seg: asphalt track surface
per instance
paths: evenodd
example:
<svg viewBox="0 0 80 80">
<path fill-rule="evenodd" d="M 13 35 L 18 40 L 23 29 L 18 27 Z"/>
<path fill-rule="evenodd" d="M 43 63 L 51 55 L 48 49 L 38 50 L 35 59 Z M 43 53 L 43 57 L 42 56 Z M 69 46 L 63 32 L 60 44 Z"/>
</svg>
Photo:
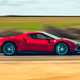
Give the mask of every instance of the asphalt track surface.
<svg viewBox="0 0 80 80">
<path fill-rule="evenodd" d="M 80 80 L 80 55 L 70 55 L 64 56 L 48 55 L 23 55 L 7 56 L 3 56 L 3 54 L 1 54 L 0 59 L 0 79 L 3 80 Z"/>
<path fill-rule="evenodd" d="M 80 60 L 80 55 L 68 55 L 64 56 L 50 55 L 20 55 L 10 56 L 6 56 L 2 54 L 4 53 L 0 53 L 0 61 L 63 61 L 63 60 L 67 61 L 71 61 L 76 60 L 74 61 Z"/>
</svg>

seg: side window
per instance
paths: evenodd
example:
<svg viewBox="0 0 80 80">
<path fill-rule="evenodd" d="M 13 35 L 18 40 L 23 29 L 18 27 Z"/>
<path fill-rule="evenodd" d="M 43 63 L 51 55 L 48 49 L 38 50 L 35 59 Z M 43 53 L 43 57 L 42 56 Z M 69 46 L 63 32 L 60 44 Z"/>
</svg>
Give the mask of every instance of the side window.
<svg viewBox="0 0 80 80">
<path fill-rule="evenodd" d="M 49 38 L 45 35 L 41 34 L 37 34 L 37 38 L 40 39 L 46 39 Z"/>
<path fill-rule="evenodd" d="M 37 38 L 36 34 L 31 34 L 28 36 L 34 39 L 38 39 Z"/>
<path fill-rule="evenodd" d="M 30 34 L 29 36 L 34 39 L 52 39 L 48 36 L 43 34 L 38 33 L 36 34 Z"/>
</svg>

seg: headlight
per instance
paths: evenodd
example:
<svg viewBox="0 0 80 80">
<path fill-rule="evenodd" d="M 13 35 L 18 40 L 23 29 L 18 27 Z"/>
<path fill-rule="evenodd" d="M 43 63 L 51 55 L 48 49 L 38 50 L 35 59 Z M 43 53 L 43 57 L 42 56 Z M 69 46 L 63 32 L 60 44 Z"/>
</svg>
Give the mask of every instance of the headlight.
<svg viewBox="0 0 80 80">
<path fill-rule="evenodd" d="M 77 51 L 80 52 L 80 42 L 77 42 Z"/>
<path fill-rule="evenodd" d="M 77 45 L 80 46 L 80 42 L 76 42 Z"/>
</svg>

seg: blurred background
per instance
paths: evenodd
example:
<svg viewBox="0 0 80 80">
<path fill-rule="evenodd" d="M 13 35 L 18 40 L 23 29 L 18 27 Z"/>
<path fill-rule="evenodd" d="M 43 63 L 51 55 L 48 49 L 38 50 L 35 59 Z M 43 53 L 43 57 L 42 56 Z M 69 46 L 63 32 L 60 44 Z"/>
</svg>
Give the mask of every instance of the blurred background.
<svg viewBox="0 0 80 80">
<path fill-rule="evenodd" d="M 0 36 L 2 37 L 8 35 L 10 36 L 23 33 L 23 32 L 32 31 L 45 31 L 52 34 L 62 37 L 70 38 L 71 39 L 80 40 L 80 17 L 55 17 L 57 16 L 53 17 L 21 17 L 17 16 L 19 17 L 15 16 L 16 17 L 12 16 L 11 17 L 9 16 L 5 17 L 0 17 Z"/>
</svg>

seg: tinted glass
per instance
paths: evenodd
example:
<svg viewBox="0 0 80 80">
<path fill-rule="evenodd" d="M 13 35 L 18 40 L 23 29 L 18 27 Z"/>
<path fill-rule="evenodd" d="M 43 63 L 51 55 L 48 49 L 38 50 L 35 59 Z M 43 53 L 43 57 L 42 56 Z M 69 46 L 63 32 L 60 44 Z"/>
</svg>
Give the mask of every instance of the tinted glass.
<svg viewBox="0 0 80 80">
<path fill-rule="evenodd" d="M 34 39 L 52 39 L 48 36 L 43 34 L 38 34 L 40 33 L 36 34 L 30 34 L 29 36 Z"/>
</svg>

